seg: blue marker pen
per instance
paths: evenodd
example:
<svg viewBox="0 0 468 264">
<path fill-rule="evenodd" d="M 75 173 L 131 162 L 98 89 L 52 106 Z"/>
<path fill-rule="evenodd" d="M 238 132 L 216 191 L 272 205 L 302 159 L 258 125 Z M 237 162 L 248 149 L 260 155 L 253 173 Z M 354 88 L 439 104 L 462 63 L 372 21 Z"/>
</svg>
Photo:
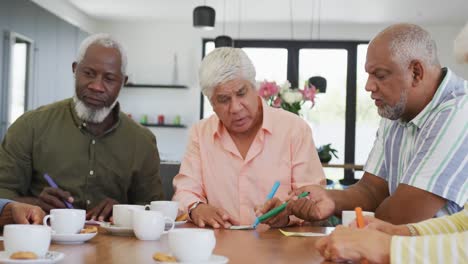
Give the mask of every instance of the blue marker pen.
<svg viewBox="0 0 468 264">
<path fill-rule="evenodd" d="M 273 198 L 276 192 L 280 185 L 280 181 L 275 181 L 275 182 L 270 192 L 267 196 L 267 201 Z M 254 229 L 260 222 L 260 221 L 258 217 L 257 217 L 253 225 Z"/>
</svg>

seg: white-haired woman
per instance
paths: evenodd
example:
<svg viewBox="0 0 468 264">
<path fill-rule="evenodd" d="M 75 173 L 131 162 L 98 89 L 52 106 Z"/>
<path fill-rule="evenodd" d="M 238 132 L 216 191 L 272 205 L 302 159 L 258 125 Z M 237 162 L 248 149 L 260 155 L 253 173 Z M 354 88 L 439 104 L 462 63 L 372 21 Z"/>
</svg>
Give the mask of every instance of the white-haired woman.
<svg viewBox="0 0 468 264">
<path fill-rule="evenodd" d="M 299 117 L 286 111 L 268 107 L 257 94 L 254 67 L 247 55 L 239 48 L 218 48 L 206 56 L 202 62 L 199 72 L 200 83 L 203 94 L 208 97 L 216 114 L 197 123 L 191 130 L 189 142 L 179 173 L 174 180 L 175 194 L 173 199 L 181 202 L 182 208 L 188 211 L 192 221 L 200 227 L 208 226 L 228 228 L 232 225 L 251 225 L 255 220 L 255 206 L 263 204 L 270 190 L 277 180 L 281 184 L 275 196 L 285 199 L 290 191 L 309 184 L 319 184 L 324 182 L 324 174 L 314 144 L 310 127 Z"/>
</svg>

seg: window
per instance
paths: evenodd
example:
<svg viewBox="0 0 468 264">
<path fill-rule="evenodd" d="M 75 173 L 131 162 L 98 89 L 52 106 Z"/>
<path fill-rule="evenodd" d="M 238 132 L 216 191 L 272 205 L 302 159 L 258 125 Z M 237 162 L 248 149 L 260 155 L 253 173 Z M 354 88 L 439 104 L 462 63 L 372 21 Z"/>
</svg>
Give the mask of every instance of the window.
<svg viewBox="0 0 468 264">
<path fill-rule="evenodd" d="M 2 138 L 7 128 L 10 125 L 27 110 L 28 102 L 28 92 L 30 89 L 31 74 L 32 56 L 33 50 L 32 45 L 32 41 L 25 37 L 13 32 L 5 32 L 5 46 L 4 65 L 6 65 L 5 74 L 5 85 L 0 92 L 2 93 L 1 108 L 2 115 L 0 115 L 1 126 L 0 127 L 0 135 Z"/>
<path fill-rule="evenodd" d="M 345 138 L 346 98 L 347 56 L 347 50 L 343 49 L 300 49 L 299 54 L 299 84 L 304 84 L 311 76 L 323 76 L 327 81 L 326 93 L 317 94 L 314 107 L 310 110 L 302 109 L 303 115 L 308 122 L 312 129 L 314 141 L 317 147 L 331 143 L 333 148 L 337 150 L 338 159 L 333 158 L 332 163 L 340 164 L 344 163 Z M 338 180 L 343 178 L 343 170 L 331 168 L 324 168 L 328 179 Z"/>
<path fill-rule="evenodd" d="M 26 108 L 26 96 L 27 80 L 28 44 L 23 42 L 16 41 L 13 46 L 12 59 L 12 75 L 11 84 L 9 90 L 8 120 L 8 123 L 11 124 L 20 116 L 25 112 Z"/>
<path fill-rule="evenodd" d="M 267 79 L 276 81 L 280 83 L 286 79 L 290 81 L 293 87 L 303 86 L 305 81 L 310 77 L 319 75 L 327 79 L 327 93 L 317 95 L 316 105 L 310 110 L 303 110 L 302 114 L 313 129 L 314 139 L 316 146 L 332 143 L 332 147 L 336 148 L 339 152 L 339 159 L 333 159 L 331 163 L 344 164 L 364 164 L 373 142 L 368 133 L 375 134 L 375 123 L 378 118 L 371 111 L 376 111 L 365 90 L 364 85 L 367 77 L 364 71 L 365 52 L 367 48 L 367 42 L 355 41 L 285 41 L 263 40 L 235 40 L 236 47 L 243 48 L 252 60 L 257 70 L 257 80 Z M 349 169 L 330 169 L 326 168 L 326 176 L 335 180 L 344 178 L 341 182 L 345 184 L 351 184 L 355 182 L 354 171 Z M 208 100 L 202 96 L 200 119 L 209 116 L 212 112 L 211 107 Z M 214 48 L 212 39 L 204 39 L 203 57 Z"/>
<path fill-rule="evenodd" d="M 381 119 L 377 112 L 377 107 L 375 106 L 373 101 L 370 97 L 370 93 L 364 90 L 368 75 L 365 71 L 365 61 L 368 44 L 359 44 L 357 51 L 357 83 L 356 92 L 357 96 L 356 123 L 356 139 L 355 158 L 356 164 L 365 164 L 373 145 L 380 120 Z M 360 178 L 364 172 L 360 172 L 356 174 L 356 178 Z"/>
</svg>

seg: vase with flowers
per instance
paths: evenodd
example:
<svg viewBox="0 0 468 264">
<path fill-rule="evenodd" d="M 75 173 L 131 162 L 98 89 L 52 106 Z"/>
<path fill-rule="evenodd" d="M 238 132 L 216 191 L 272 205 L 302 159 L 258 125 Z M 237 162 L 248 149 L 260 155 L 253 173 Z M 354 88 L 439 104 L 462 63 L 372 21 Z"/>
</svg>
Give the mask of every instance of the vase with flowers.
<svg viewBox="0 0 468 264">
<path fill-rule="evenodd" d="M 291 88 L 291 84 L 287 81 L 280 86 L 274 82 L 270 82 L 265 80 L 259 84 L 259 95 L 266 100 L 267 104 L 273 107 L 282 108 L 299 116 L 299 112 L 306 101 L 310 101 L 312 103 L 310 107 L 311 109 L 315 103 L 315 98 L 317 91 L 316 87 L 313 85 L 309 85 L 307 81 L 303 89 Z"/>
</svg>

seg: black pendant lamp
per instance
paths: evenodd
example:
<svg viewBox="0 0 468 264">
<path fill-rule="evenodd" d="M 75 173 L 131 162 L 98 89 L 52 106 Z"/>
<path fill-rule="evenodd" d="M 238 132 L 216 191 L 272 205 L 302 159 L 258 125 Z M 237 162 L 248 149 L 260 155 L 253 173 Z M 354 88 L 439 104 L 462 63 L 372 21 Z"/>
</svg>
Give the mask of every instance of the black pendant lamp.
<svg viewBox="0 0 468 264">
<path fill-rule="evenodd" d="M 221 36 L 217 36 L 214 41 L 215 45 L 215 48 L 222 47 L 232 47 L 234 46 L 234 42 L 231 37 L 230 37 L 226 35 L 219 35 Z"/>
<path fill-rule="evenodd" d="M 201 28 L 206 30 L 210 30 L 214 28 L 215 24 L 215 15 L 216 15 L 215 11 L 212 7 L 206 6 L 199 6 L 194 9 L 193 14 L 193 26 L 197 28 Z"/>
<path fill-rule="evenodd" d="M 322 93 L 326 93 L 327 81 L 324 77 L 320 76 L 312 76 L 314 77 L 310 77 L 308 81 L 309 85 L 314 85 L 318 91 L 318 92 Z"/>
<path fill-rule="evenodd" d="M 226 17 L 226 1 L 224 0 L 224 5 L 223 10 L 224 8 L 223 14 L 224 12 L 223 31 L 223 35 L 217 36 L 214 41 L 215 47 L 215 48 L 224 47 L 232 47 L 234 46 L 234 42 L 230 36 L 225 35 Z"/>
</svg>

